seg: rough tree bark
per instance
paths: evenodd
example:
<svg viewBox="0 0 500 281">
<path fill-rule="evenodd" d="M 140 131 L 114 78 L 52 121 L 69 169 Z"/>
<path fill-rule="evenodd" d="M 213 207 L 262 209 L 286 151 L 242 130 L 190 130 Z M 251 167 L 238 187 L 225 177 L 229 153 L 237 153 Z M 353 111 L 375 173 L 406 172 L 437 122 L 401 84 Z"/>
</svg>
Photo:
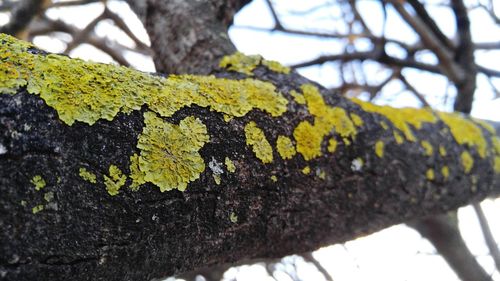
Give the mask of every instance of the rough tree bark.
<svg viewBox="0 0 500 281">
<path fill-rule="evenodd" d="M 222 57 L 237 50 L 228 38 L 227 31 L 228 27 L 232 22 L 234 14 L 251 0 L 212 0 L 206 1 L 190 0 L 176 1 L 140 0 L 126 0 L 144 24 L 150 38 L 152 48 L 155 53 L 155 64 L 157 72 L 166 73 L 182 74 L 189 73 L 208 74 Z"/>
<path fill-rule="evenodd" d="M 236 55 L 226 60 L 215 76 L 172 76 L 165 78 L 117 67 L 83 62 L 45 53 L 7 36 L 0 38 L 0 153 L 0 277 L 5 280 L 148 280 L 214 264 L 261 257 L 278 257 L 344 241 L 408 220 L 453 209 L 500 193 L 500 140 L 489 126 L 460 116 L 413 109 L 400 110 L 351 101 L 337 95 L 320 96 L 322 89 L 306 79 L 274 63 Z"/>
</svg>

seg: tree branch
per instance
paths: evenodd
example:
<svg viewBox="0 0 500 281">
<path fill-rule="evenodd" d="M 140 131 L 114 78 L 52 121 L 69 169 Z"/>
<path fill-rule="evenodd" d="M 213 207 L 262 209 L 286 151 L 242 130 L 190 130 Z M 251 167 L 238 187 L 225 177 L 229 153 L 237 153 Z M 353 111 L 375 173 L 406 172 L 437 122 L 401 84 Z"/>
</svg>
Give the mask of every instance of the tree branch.
<svg viewBox="0 0 500 281">
<path fill-rule="evenodd" d="M 500 155 L 491 144 L 499 138 L 467 118 L 415 109 L 394 109 L 348 100 L 339 95 L 331 95 L 297 74 L 263 61 L 258 62 L 247 74 L 222 69 L 214 76 L 177 75 L 168 77 L 147 74 L 120 67 L 85 62 L 47 53 L 7 36 L 1 36 L 0 53 L 9 55 L 0 58 L 0 143 L 3 147 L 0 159 L 0 212 L 2 216 L 0 238 L 0 270 L 8 280 L 144 280 L 177 274 L 198 268 L 246 259 L 278 257 L 352 239 L 397 223 L 454 209 L 462 205 L 500 194 L 500 172 L 495 164 Z M 419 144 L 424 140 L 434 147 L 443 146 L 448 154 L 430 153 Z M 474 141 L 465 143 L 455 132 L 463 130 L 476 133 Z M 277 145 L 285 136 L 290 141 Z"/>
</svg>

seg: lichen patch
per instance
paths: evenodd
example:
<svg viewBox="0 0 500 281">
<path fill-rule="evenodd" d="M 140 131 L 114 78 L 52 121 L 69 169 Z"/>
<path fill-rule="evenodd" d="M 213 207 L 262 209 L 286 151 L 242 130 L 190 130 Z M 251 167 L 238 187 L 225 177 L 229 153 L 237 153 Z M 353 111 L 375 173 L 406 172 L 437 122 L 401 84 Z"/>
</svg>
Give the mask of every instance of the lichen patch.
<svg viewBox="0 0 500 281">
<path fill-rule="evenodd" d="M 252 149 L 258 159 L 259 159 L 264 163 L 270 163 L 273 161 L 273 157 L 272 148 L 267 139 L 262 129 L 259 128 L 255 122 L 251 121 L 245 127 L 244 131 L 245 129 L 246 144 L 252 147 Z"/>
<path fill-rule="evenodd" d="M 138 159 L 138 167 L 141 175 L 143 173 L 143 181 L 152 183 L 158 186 L 162 192 L 174 189 L 185 190 L 188 183 L 198 179 L 200 175 L 205 169 L 205 164 L 203 159 L 199 153 L 199 151 L 209 140 L 206 126 L 198 119 L 194 117 L 188 117 L 180 121 L 179 125 L 175 125 L 164 121 L 153 112 L 144 112 L 144 121 L 145 125 L 141 134 L 139 137 L 137 146 L 141 151 Z"/>
</svg>

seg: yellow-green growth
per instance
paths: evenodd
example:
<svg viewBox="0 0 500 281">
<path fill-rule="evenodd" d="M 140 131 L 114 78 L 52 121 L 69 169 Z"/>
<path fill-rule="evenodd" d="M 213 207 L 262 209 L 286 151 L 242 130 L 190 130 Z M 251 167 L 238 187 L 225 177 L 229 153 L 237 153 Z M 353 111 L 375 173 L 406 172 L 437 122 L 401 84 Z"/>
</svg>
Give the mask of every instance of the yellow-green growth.
<svg viewBox="0 0 500 281">
<path fill-rule="evenodd" d="M 277 139 L 276 147 L 278 152 L 282 159 L 291 159 L 296 154 L 296 150 L 294 144 L 293 144 L 291 139 L 285 136 L 280 135 Z"/>
<path fill-rule="evenodd" d="M 364 124 L 364 122 L 360 116 L 354 113 L 351 113 L 350 116 L 354 124 L 358 127 L 362 127 Z"/>
<path fill-rule="evenodd" d="M 107 191 L 111 196 L 115 196 L 119 193 L 119 189 L 125 184 L 127 178 L 118 167 L 114 165 L 110 165 L 109 170 L 109 176 L 103 174 L 104 182 Z"/>
<path fill-rule="evenodd" d="M 251 121 L 245 127 L 246 144 L 251 146 L 253 151 L 258 159 L 259 159 L 264 163 L 271 163 L 273 160 L 272 148 L 267 140 L 265 135 L 263 131 L 259 128 L 255 122 Z"/>
<path fill-rule="evenodd" d="M 389 129 L 389 125 L 385 122 L 384 121 L 380 121 L 380 124 L 384 130 L 388 130 Z"/>
<path fill-rule="evenodd" d="M 226 167 L 229 172 L 234 173 L 236 170 L 236 168 L 232 160 L 227 157 L 225 157 L 225 163 Z"/>
<path fill-rule="evenodd" d="M 46 182 L 43 177 L 39 175 L 35 175 L 30 181 L 35 187 L 35 191 L 36 190 L 38 191 L 42 189 L 46 186 Z"/>
<path fill-rule="evenodd" d="M 47 203 L 51 202 L 54 198 L 54 193 L 50 191 L 44 194 L 44 199 Z"/>
<path fill-rule="evenodd" d="M 306 101 L 303 95 L 294 90 L 291 90 L 290 93 L 294 99 L 296 103 L 304 105 L 305 103 L 306 105 Z"/>
<path fill-rule="evenodd" d="M 216 185 L 220 185 L 221 183 L 221 178 L 220 174 L 213 174 L 214 182 L 215 180 Z"/>
<path fill-rule="evenodd" d="M 498 137 L 493 137 L 492 141 L 493 145 L 493 149 L 495 154 L 494 157 L 494 169 L 495 173 L 500 173 L 500 138 Z"/>
<path fill-rule="evenodd" d="M 379 141 L 376 142 L 375 147 L 375 151 L 376 155 L 380 158 L 383 158 L 384 154 L 384 142 L 379 140 Z"/>
<path fill-rule="evenodd" d="M 450 131 L 454 138 L 458 143 L 462 145 L 466 145 L 471 148 L 476 148 L 481 158 L 485 158 L 487 154 L 488 145 L 486 140 L 483 135 L 481 128 L 472 121 L 467 119 L 459 114 L 453 113 L 446 113 L 440 112 L 439 115 L 443 121 L 450 129 Z"/>
<path fill-rule="evenodd" d="M 464 169 L 465 173 L 469 173 L 471 170 L 474 164 L 474 160 L 470 153 L 467 151 L 463 151 L 460 157 L 461 159 L 461 163 Z"/>
<path fill-rule="evenodd" d="M 423 140 L 422 142 L 421 140 L 421 145 L 425 152 L 425 155 L 430 157 L 431 156 L 432 156 L 434 151 L 433 147 L 430 143 L 429 141 Z"/>
<path fill-rule="evenodd" d="M 338 144 L 337 140 L 336 140 L 333 138 L 331 138 L 328 143 L 328 147 L 327 148 L 328 152 L 333 153 L 335 152 Z"/>
<path fill-rule="evenodd" d="M 387 106 L 379 106 L 369 102 L 365 102 L 358 99 L 353 99 L 351 100 L 361 106 L 363 110 L 370 112 L 377 113 L 385 117 L 397 128 L 401 131 L 406 139 L 413 142 L 417 140 L 414 134 L 410 125 L 416 129 L 420 129 L 424 123 L 435 123 L 437 119 L 434 114 L 430 109 L 402 108 L 398 109 Z M 399 144 L 398 138 L 395 139 Z"/>
<path fill-rule="evenodd" d="M 479 125 L 483 128 L 487 130 L 490 134 L 495 135 L 496 135 L 496 131 L 494 127 L 489 123 L 486 121 L 474 118 L 472 118 L 472 121 Z"/>
<path fill-rule="evenodd" d="M 426 172 L 426 176 L 427 180 L 431 181 L 435 179 L 435 174 L 433 169 L 428 169 Z"/>
<path fill-rule="evenodd" d="M 86 168 L 82 167 L 79 170 L 79 176 L 83 179 L 91 183 L 95 183 L 94 184 L 98 181 L 95 180 L 97 179 L 95 174 L 87 170 Z"/>
<path fill-rule="evenodd" d="M 188 117 L 180 121 L 179 125 L 175 125 L 167 122 L 158 117 L 152 112 L 144 112 L 144 121 L 145 125 L 141 134 L 139 137 L 137 146 L 141 151 L 138 158 L 139 168 L 137 173 L 143 174 L 143 181 L 152 183 L 158 186 L 162 192 L 174 189 L 184 191 L 188 183 L 198 179 L 200 175 L 205 169 L 205 164 L 203 159 L 198 152 L 209 140 L 206 126 L 198 119 L 194 117 Z"/>
<path fill-rule="evenodd" d="M 139 167 L 139 157 L 138 155 L 134 153 L 130 158 L 130 163 L 129 170 L 130 168 L 130 173 L 129 177 L 132 179 L 132 183 L 129 187 L 131 190 L 136 191 L 138 190 L 140 186 L 146 183 L 145 177 L 145 173 L 142 172 Z"/>
<path fill-rule="evenodd" d="M 33 214 L 37 214 L 38 213 L 44 209 L 44 206 L 40 204 L 41 205 L 36 205 L 36 206 L 32 208 L 32 212 Z"/>
<path fill-rule="evenodd" d="M 319 178 L 323 180 L 327 179 L 326 178 L 326 172 L 322 170 L 321 170 L 318 175 Z"/>
<path fill-rule="evenodd" d="M 253 79 L 233 80 L 218 78 L 213 76 L 173 75 L 167 78 L 151 75 L 123 67 L 89 62 L 52 54 L 48 55 L 34 54 L 27 51 L 32 46 L 7 35 L 1 34 L 0 39 L 4 43 L 0 45 L 0 73 L 7 73 L 0 78 L 0 91 L 13 94 L 20 86 L 26 86 L 29 93 L 39 95 L 46 103 L 57 111 L 60 119 L 70 126 L 77 120 L 91 125 L 100 119 L 112 120 L 118 112 L 129 113 L 134 110 L 139 110 L 144 103 L 151 109 L 165 117 L 171 116 L 180 109 L 187 106 L 198 105 L 225 114 L 229 117 L 241 117 L 253 109 L 260 109 L 274 116 L 279 116 L 285 112 L 288 101 L 279 93 L 275 92 L 275 87 L 270 83 Z"/>
<path fill-rule="evenodd" d="M 395 131 L 394 130 L 393 135 L 395 140 L 397 144 L 402 144 L 404 141 L 403 137 L 399 132 Z"/>
<path fill-rule="evenodd" d="M 233 223 L 237 223 L 238 219 L 238 217 L 233 211 L 230 215 L 230 221 Z"/>
<path fill-rule="evenodd" d="M 302 169 L 302 173 L 307 175 L 310 174 L 311 170 L 309 166 L 307 166 Z"/>
<path fill-rule="evenodd" d="M 442 145 L 440 145 L 439 148 L 439 154 L 443 157 L 445 157 L 447 154 L 446 148 Z"/>
<path fill-rule="evenodd" d="M 273 175 L 270 177 L 273 182 L 277 182 L 278 179 L 277 178 L 275 175 Z"/>
<path fill-rule="evenodd" d="M 447 180 L 449 176 L 449 167 L 447 166 L 443 166 L 441 169 L 441 173 L 444 179 Z"/>
<path fill-rule="evenodd" d="M 235 52 L 234 54 L 223 57 L 218 65 L 222 68 L 242 73 L 249 75 L 253 75 L 253 70 L 258 66 L 262 64 L 274 72 L 287 74 L 290 72 L 290 68 L 286 67 L 275 61 L 269 61 L 265 60 L 259 55 L 250 55 L 248 56 L 240 52 Z"/>
<path fill-rule="evenodd" d="M 304 84 L 301 87 L 309 112 L 314 118 L 314 123 L 312 124 L 307 121 L 301 121 L 295 129 L 293 134 L 297 144 L 297 151 L 302 154 L 305 160 L 310 160 L 322 155 L 321 148 L 321 144 L 324 137 L 333 132 L 341 136 L 343 139 L 348 141 L 348 138 L 354 139 L 357 133 L 356 127 L 353 122 L 349 117 L 345 109 L 338 107 L 332 107 L 326 104 L 318 89 L 314 86 L 309 84 Z"/>
</svg>

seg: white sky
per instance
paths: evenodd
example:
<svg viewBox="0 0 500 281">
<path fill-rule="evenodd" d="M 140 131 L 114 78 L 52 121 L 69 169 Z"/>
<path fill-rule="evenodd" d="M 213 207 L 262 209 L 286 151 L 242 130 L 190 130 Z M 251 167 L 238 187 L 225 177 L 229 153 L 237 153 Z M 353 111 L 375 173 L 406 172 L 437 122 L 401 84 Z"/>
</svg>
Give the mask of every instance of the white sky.
<svg viewBox="0 0 500 281">
<path fill-rule="evenodd" d="M 314 255 L 330 272 L 335 281 L 350 280 L 384 280 L 388 281 L 413 280 L 457 280 L 456 276 L 441 257 L 435 254 L 431 245 L 412 229 L 400 225 L 392 227 L 369 236 L 340 245 L 335 245 L 318 250 Z M 330 40 L 289 36 L 279 33 L 265 33 L 242 28 L 232 28 L 229 35 L 239 50 L 248 54 L 262 54 L 265 58 L 279 61 L 285 64 L 293 64 L 314 58 L 320 54 L 340 52 L 342 49 L 340 44 Z M 470 206 L 459 210 L 461 232 L 471 250 L 488 272 L 494 272 L 494 265 L 484 242 L 474 212 Z M 445 80 L 433 75 L 407 69 L 406 76 L 420 92 L 424 93 L 429 102 L 437 108 L 443 110 L 451 110 L 452 106 L 451 98 L 444 106 L 442 94 L 448 86 Z M 480 77 L 472 115 L 481 118 L 500 121 L 500 99 L 493 100 L 493 95 L 484 77 Z M 235 17 L 235 26 L 256 26 L 268 28 L 273 26 L 273 21 L 264 0 L 255 0 Z M 62 19 L 82 28 L 102 11 L 101 4 L 92 4 L 84 7 L 62 9 L 53 11 L 49 16 L 55 19 Z M 500 38 L 500 29 L 493 26 L 486 16 L 480 12 L 471 13 L 473 33 L 476 40 L 488 42 L 495 38 Z M 315 15 L 323 18 L 320 22 L 304 19 L 300 15 L 282 19 L 287 26 L 298 28 L 311 27 L 316 28 L 322 24 L 329 27 L 339 25 L 330 19 L 334 16 L 338 16 L 340 12 L 334 9 L 322 9 Z M 325 65 L 301 69 L 300 73 L 327 86 L 338 85 L 339 81 L 337 70 L 330 63 Z M 396 94 L 402 89 L 394 82 L 376 102 L 382 104 L 390 104 L 394 106 L 414 106 L 418 103 L 411 93 Z M 147 43 L 148 38 L 141 24 L 125 4 L 109 0 L 109 8 L 127 18 L 129 25 L 136 34 Z M 416 40 L 412 31 L 399 21 L 395 13 L 389 12 L 387 35 L 400 39 Z M 132 47 L 134 43 L 108 21 L 97 25 L 96 33 Z M 261 266 L 247 267 L 229 271 L 228 277 L 237 276 L 237 280 L 265 280 L 266 272 Z M 490 221 L 493 234 L 500 242 L 500 225 L 497 214 L 500 207 L 500 200 L 483 202 L 484 210 Z M 363 1 L 365 7 L 360 10 L 376 33 L 382 32 L 377 27 L 382 15 L 376 1 Z M 110 57 L 88 45 L 84 45 L 74 50 L 70 56 L 102 62 L 112 62 Z M 44 36 L 36 37 L 35 43 L 50 52 L 61 52 L 65 47 L 66 42 Z M 448 24 L 450 16 L 447 9 L 436 9 L 431 13 L 447 34 L 453 34 L 455 26 Z M 154 65 L 151 59 L 140 55 L 129 53 L 125 55 L 131 60 L 134 67 L 144 71 L 154 71 Z M 292 6 L 295 11 L 304 10 L 324 0 L 287 0 L 277 1 L 278 7 Z M 304 280 L 321 280 L 321 276 L 309 265 L 299 261 L 298 274 Z M 484 53 L 477 56 L 477 61 L 486 66 L 498 69 L 499 52 Z M 368 63 L 367 68 L 371 69 L 371 81 L 382 81 L 388 74 L 378 70 L 378 65 Z M 290 280 L 284 273 L 274 276 L 279 280 Z M 7 20 L 6 16 L 0 14 L 0 25 Z M 493 280 L 500 280 L 500 275 L 496 272 Z M 427 57 L 429 61 L 436 60 L 432 57 Z"/>
</svg>

